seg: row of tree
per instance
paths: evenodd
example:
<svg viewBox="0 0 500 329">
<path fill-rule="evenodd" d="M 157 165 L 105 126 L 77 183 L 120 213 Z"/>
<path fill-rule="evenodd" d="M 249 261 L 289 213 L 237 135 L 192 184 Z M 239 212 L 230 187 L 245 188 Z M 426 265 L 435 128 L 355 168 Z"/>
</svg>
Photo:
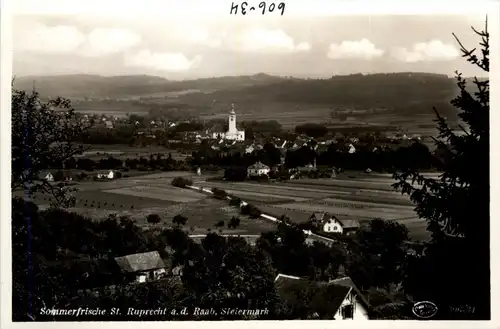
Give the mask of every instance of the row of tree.
<svg viewBox="0 0 500 329">
<path fill-rule="evenodd" d="M 414 142 L 407 146 L 401 146 L 397 148 L 377 147 L 373 145 L 364 145 L 356 144 L 354 153 L 349 153 L 349 143 L 339 143 L 331 144 L 326 151 L 320 152 L 314 149 L 314 145 L 307 145 L 294 150 L 287 150 L 285 154 L 285 164 L 287 168 L 294 168 L 313 164 L 316 159 L 317 166 L 324 166 L 355 170 L 364 170 L 368 168 L 378 171 L 393 171 L 399 168 L 411 168 L 425 170 L 435 169 L 439 170 L 443 169 L 442 158 L 448 154 L 444 148 L 432 153 L 426 145 L 418 142 Z M 245 168 L 259 161 L 271 167 L 281 164 L 281 151 L 271 143 L 266 143 L 262 149 L 251 153 L 235 152 L 228 150 L 215 150 L 208 148 L 203 149 L 197 152 L 193 152 L 191 164 L 197 166 L 210 164 L 222 167 L 232 167 L 233 172 L 238 172 L 238 167 Z"/>
<path fill-rule="evenodd" d="M 104 159 L 94 160 L 90 158 L 80 158 L 76 159 L 72 157 L 65 161 L 63 165 L 59 164 L 53 164 L 54 168 L 76 169 L 88 171 L 111 169 L 121 170 L 119 169 L 132 170 L 153 170 L 157 169 L 168 170 L 187 170 L 189 169 L 185 162 L 183 161 L 173 159 L 171 154 L 169 153 L 167 157 L 161 154 L 151 154 L 148 158 L 144 157 L 134 158 L 128 158 L 124 160 L 110 156 Z"/>
</svg>

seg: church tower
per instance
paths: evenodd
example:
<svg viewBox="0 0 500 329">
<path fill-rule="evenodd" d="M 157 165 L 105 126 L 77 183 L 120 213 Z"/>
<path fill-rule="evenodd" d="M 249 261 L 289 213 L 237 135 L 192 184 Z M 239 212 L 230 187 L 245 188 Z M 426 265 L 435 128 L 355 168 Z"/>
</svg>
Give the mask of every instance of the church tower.
<svg viewBox="0 0 500 329">
<path fill-rule="evenodd" d="M 234 102 L 231 106 L 231 111 L 229 117 L 229 123 L 228 128 L 229 126 L 228 133 L 231 134 L 235 134 L 237 133 L 236 122 L 236 118 L 235 107 Z"/>
</svg>

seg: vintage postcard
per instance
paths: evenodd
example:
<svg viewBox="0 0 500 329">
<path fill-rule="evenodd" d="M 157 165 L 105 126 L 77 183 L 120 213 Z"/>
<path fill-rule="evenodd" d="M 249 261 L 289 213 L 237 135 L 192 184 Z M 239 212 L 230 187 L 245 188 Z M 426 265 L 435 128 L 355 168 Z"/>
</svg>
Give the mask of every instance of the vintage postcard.
<svg viewBox="0 0 500 329">
<path fill-rule="evenodd" d="M 498 327 L 498 247 L 494 245 L 499 226 L 493 222 L 495 210 L 495 149 L 498 139 L 490 128 L 496 119 L 489 106 L 499 107 L 499 3 L 469 3 L 398 4 L 355 1 L 155 1 L 51 1 L 17 0 L 4 4 L 2 18 L 2 328 L 34 322 L 52 326 L 124 325 L 143 326 L 188 325 L 194 321 L 214 321 L 213 326 L 396 326 L 431 326 Z"/>
</svg>

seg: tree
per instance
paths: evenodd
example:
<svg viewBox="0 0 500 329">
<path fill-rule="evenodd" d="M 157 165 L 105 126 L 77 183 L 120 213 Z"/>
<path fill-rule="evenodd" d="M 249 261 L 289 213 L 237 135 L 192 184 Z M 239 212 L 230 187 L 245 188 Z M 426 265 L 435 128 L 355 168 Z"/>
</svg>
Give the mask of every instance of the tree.
<svg viewBox="0 0 500 329">
<path fill-rule="evenodd" d="M 328 132 L 328 128 L 320 124 L 310 123 L 300 125 L 296 126 L 295 131 L 298 134 L 305 134 L 310 137 L 317 138 L 325 136 Z"/>
<path fill-rule="evenodd" d="M 235 206 L 239 207 L 241 203 L 241 199 L 237 197 L 232 197 L 230 201 L 229 200 L 229 205 L 234 206 Z"/>
<path fill-rule="evenodd" d="M 149 214 L 147 217 L 148 224 L 149 223 L 156 224 L 160 222 L 161 222 L 161 217 L 157 214 Z"/>
<path fill-rule="evenodd" d="M 239 217 L 233 216 L 228 223 L 228 228 L 231 228 L 236 229 L 238 227 L 240 223 L 240 219 L 238 218 Z"/>
<path fill-rule="evenodd" d="M 59 182 L 64 180 L 65 176 L 63 172 L 64 171 L 59 170 L 54 173 L 54 181 L 55 181 Z"/>
<path fill-rule="evenodd" d="M 434 141 L 441 149 L 446 149 L 449 156 L 441 157 L 443 172 L 438 179 L 429 178 L 416 170 L 405 168 L 394 175 L 396 182 L 393 186 L 409 196 L 416 205 L 416 210 L 419 216 L 427 221 L 432 238 L 426 249 L 425 258 L 413 261 L 412 269 L 419 272 L 412 275 L 412 271 L 408 271 L 405 290 L 415 296 L 434 300 L 442 310 L 446 310 L 455 305 L 468 305 L 475 308 L 475 313 L 471 316 L 476 319 L 490 319 L 490 287 L 489 256 L 490 252 L 489 207 L 489 80 L 474 78 L 472 82 L 477 89 L 472 93 L 467 85 L 468 81 L 457 72 L 456 79 L 460 94 L 450 102 L 459 112 L 462 134 L 455 133 L 448 125 L 445 118 L 435 108 L 438 136 Z M 486 22 L 484 31 L 472 30 L 481 38 L 480 47 L 480 54 L 476 55 L 476 48 L 468 50 L 454 34 L 464 57 L 470 63 L 482 69 L 485 73 L 489 73 L 489 35 Z M 474 277 L 475 285 L 463 285 L 470 277 Z M 443 318 L 451 318 L 452 314 L 442 313 Z M 415 182 L 422 186 L 414 186 Z"/>
<path fill-rule="evenodd" d="M 225 190 L 218 188 L 215 187 L 210 190 L 213 192 L 214 197 L 221 200 L 225 200 L 227 196 L 227 194 Z"/>
<path fill-rule="evenodd" d="M 244 205 L 246 206 L 241 207 L 241 212 L 243 215 L 247 215 L 252 218 L 256 218 L 260 217 L 262 213 L 260 209 L 255 206 L 251 204 Z"/>
<path fill-rule="evenodd" d="M 406 254 L 404 246 L 405 241 L 409 240 L 407 227 L 396 222 L 380 219 L 372 219 L 369 224 L 358 231 L 356 235 L 346 241 L 351 251 L 348 265 L 350 274 L 355 282 L 362 287 L 386 287 L 394 283 L 399 283 L 401 280 L 401 269 L 405 260 Z"/>
<path fill-rule="evenodd" d="M 191 186 L 193 181 L 188 178 L 183 177 L 179 176 L 174 178 L 171 183 L 174 186 L 184 188 L 187 186 Z"/>
<path fill-rule="evenodd" d="M 173 223 L 178 226 L 184 226 L 187 222 L 188 219 L 185 217 L 179 214 L 173 217 Z"/>
<path fill-rule="evenodd" d="M 12 108 L 12 152 L 11 156 L 12 162 L 11 187 L 12 191 L 20 189 L 30 193 L 39 192 L 52 194 L 55 199 L 55 204 L 62 206 L 71 206 L 75 201 L 71 194 L 71 190 L 65 183 L 61 188 L 52 185 L 39 175 L 41 171 L 51 167 L 62 168 L 64 162 L 76 155 L 82 154 L 86 149 L 80 142 L 88 131 L 90 124 L 84 124 L 79 121 L 68 99 L 60 98 L 46 102 L 41 102 L 39 93 L 34 90 L 29 93 L 24 91 L 13 89 L 11 98 Z"/>
</svg>

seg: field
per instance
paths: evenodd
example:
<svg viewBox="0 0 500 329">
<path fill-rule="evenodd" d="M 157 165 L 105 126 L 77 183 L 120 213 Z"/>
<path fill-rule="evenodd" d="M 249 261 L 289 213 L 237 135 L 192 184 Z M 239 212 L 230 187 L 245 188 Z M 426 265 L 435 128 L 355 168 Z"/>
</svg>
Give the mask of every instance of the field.
<svg viewBox="0 0 500 329">
<path fill-rule="evenodd" d="M 414 210 L 414 206 L 407 196 L 402 195 L 390 186 L 394 182 L 389 174 L 362 174 L 344 173 L 333 179 L 303 179 L 278 183 L 218 182 L 203 182 L 201 186 L 208 188 L 217 187 L 256 205 L 265 213 L 277 217 L 286 214 L 294 222 L 304 222 L 315 212 L 327 212 L 335 215 L 340 219 L 357 219 L 363 224 L 374 218 L 380 218 L 394 221 L 406 225 L 412 238 L 416 240 L 424 240 L 429 238 L 425 221 L 419 219 Z M 435 177 L 439 174 L 433 173 L 428 175 Z"/>
<path fill-rule="evenodd" d="M 186 172 L 163 172 L 159 173 L 119 179 L 107 182 L 83 182 L 77 185 L 78 191 L 74 193 L 76 204 L 71 210 L 90 217 L 96 220 L 102 220 L 112 214 L 129 217 L 135 220 L 138 226 L 145 228 L 153 227 L 162 228 L 172 227 L 172 219 L 177 215 L 184 215 L 188 220 L 184 229 L 190 234 L 206 234 L 208 230 L 220 232 L 224 234 L 258 234 L 275 228 L 274 224 L 262 219 L 250 219 L 245 216 L 240 215 L 237 208 L 229 206 L 227 202 L 215 199 L 193 190 L 178 188 L 171 185 L 172 178 L 179 176 L 190 176 L 196 184 L 210 177 L 209 175 L 198 177 Z M 32 196 L 31 200 L 43 208 L 47 207 L 53 198 L 47 195 L 37 194 Z M 227 229 L 228 220 L 237 215 L 240 219 L 240 226 L 235 229 Z M 150 214 L 158 214 L 163 220 L 158 224 L 149 224 L 145 218 Z M 225 222 L 223 227 L 219 228 L 214 226 L 221 220 Z"/>
<path fill-rule="evenodd" d="M 393 190 L 391 186 L 393 182 L 391 176 L 386 174 L 344 173 L 333 179 L 305 179 L 283 182 L 267 183 L 206 181 L 214 175 L 197 176 L 186 172 L 161 172 L 103 182 L 81 181 L 75 194 L 77 201 L 73 210 L 96 219 L 105 218 L 110 214 L 114 213 L 131 217 L 142 227 L 150 227 L 146 220 L 148 214 L 159 214 L 163 220 L 154 227 L 171 227 L 173 216 L 180 214 L 189 219 L 185 229 L 191 234 L 206 234 L 208 230 L 220 230 L 214 225 L 221 220 L 225 221 L 224 227 L 220 228 L 222 233 L 233 234 L 256 234 L 273 229 L 276 225 L 263 219 L 250 219 L 240 215 L 238 209 L 229 206 L 227 202 L 215 199 L 197 191 L 173 187 L 170 183 L 173 178 L 179 176 L 188 176 L 192 178 L 195 186 L 209 189 L 215 187 L 223 189 L 227 192 L 259 207 L 264 213 L 277 217 L 285 214 L 294 222 L 304 222 L 315 212 L 327 212 L 335 215 L 340 219 L 358 219 L 362 225 L 374 218 L 393 220 L 407 226 L 413 240 L 428 239 L 425 221 L 419 219 L 414 211 L 414 206 L 408 198 Z M 237 229 L 227 229 L 227 221 L 233 216 L 239 216 L 242 221 Z M 35 195 L 31 198 L 39 205 L 48 205 L 50 197 L 45 195 Z M 437 176 L 436 172 L 428 176 Z"/>
</svg>

